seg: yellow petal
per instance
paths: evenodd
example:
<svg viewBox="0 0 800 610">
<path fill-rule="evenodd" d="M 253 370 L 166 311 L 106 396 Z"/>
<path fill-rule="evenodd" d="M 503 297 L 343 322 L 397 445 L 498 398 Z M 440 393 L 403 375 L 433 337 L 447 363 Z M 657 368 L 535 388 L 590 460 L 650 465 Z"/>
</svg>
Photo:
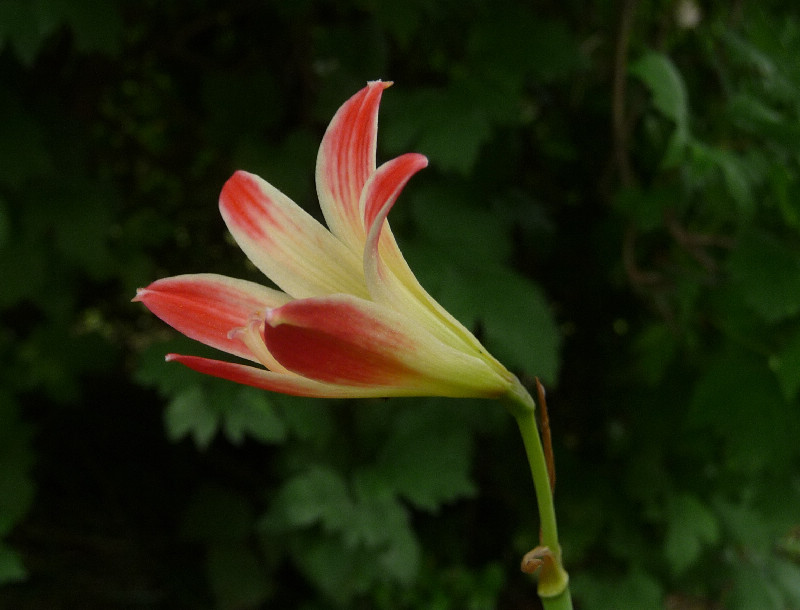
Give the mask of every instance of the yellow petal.
<svg viewBox="0 0 800 610">
<path fill-rule="evenodd" d="M 237 243 L 256 267 L 285 292 L 295 298 L 303 298 L 339 292 L 367 296 L 361 261 L 358 256 L 311 216 L 280 191 L 259 177 L 239 170 L 226 183 L 220 196 L 220 210 L 227 225 Z"/>
</svg>

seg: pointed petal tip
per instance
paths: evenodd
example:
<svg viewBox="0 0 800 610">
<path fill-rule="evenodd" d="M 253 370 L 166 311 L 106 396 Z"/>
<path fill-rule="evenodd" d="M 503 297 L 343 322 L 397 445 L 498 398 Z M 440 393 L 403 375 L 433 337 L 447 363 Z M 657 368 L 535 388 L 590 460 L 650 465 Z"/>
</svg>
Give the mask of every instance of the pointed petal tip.
<svg viewBox="0 0 800 610">
<path fill-rule="evenodd" d="M 372 249 L 377 246 L 377 241 L 383 222 L 407 183 L 414 174 L 428 166 L 428 157 L 419 153 L 405 153 L 381 165 L 372 175 L 365 185 L 361 195 L 360 205 L 367 233 L 367 243 L 366 252 L 371 253 Z"/>
<path fill-rule="evenodd" d="M 384 90 L 390 87 L 394 84 L 394 81 L 388 80 L 377 79 L 372 81 L 368 81 L 367 86 L 370 87 L 379 86 Z"/>
<path fill-rule="evenodd" d="M 219 196 L 219 208 L 224 212 L 226 207 L 234 203 L 236 194 L 241 194 L 242 190 L 245 186 L 254 182 L 256 176 L 243 170 L 236 170 L 224 184 Z"/>
<path fill-rule="evenodd" d="M 408 164 L 413 170 L 415 172 L 428 167 L 429 163 L 429 159 L 426 155 L 419 153 L 414 152 L 410 153 L 406 153 L 399 156 L 404 158 L 404 163 Z"/>
<path fill-rule="evenodd" d="M 243 169 L 239 169 L 234 171 L 234 172 L 228 180 L 227 182 L 242 180 L 250 180 L 255 179 L 256 175 Z"/>
<path fill-rule="evenodd" d="M 142 288 L 142 287 L 136 289 L 136 294 L 131 300 L 131 302 L 141 302 L 147 305 L 147 300 L 152 296 L 157 293 L 157 288 L 153 288 L 161 280 L 157 280 L 152 282 L 147 286 Z"/>
</svg>

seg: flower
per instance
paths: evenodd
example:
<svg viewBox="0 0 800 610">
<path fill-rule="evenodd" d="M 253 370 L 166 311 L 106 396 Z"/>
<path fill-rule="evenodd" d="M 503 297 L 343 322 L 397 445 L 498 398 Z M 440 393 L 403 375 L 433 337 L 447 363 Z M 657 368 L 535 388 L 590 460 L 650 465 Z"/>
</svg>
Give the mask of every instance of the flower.
<svg viewBox="0 0 800 610">
<path fill-rule="evenodd" d="M 375 167 L 378 110 L 382 94 L 391 82 L 373 81 L 352 97 L 336 112 L 322 140 L 316 163 L 316 184 L 321 209 L 329 230 L 273 186 L 255 175 L 238 170 L 223 187 L 219 203 L 224 222 L 245 254 L 280 290 L 216 274 L 190 274 L 161 279 L 138 291 L 134 300 L 144 303 L 153 313 L 186 336 L 260 366 L 170 353 L 166 360 L 177 361 L 197 371 L 272 391 L 312 397 L 360 397 L 426 395 L 457 397 L 503 397 L 520 391 L 519 381 L 485 350 L 478 340 L 424 290 L 405 261 L 389 228 L 387 215 L 409 179 L 428 164 L 424 155 L 408 153 Z"/>
</svg>

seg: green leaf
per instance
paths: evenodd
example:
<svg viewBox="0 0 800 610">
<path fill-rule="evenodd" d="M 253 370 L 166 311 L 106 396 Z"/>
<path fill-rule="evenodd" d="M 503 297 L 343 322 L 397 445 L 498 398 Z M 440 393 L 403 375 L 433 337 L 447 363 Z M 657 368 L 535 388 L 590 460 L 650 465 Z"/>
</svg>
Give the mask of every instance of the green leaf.
<svg viewBox="0 0 800 610">
<path fill-rule="evenodd" d="M 35 486 L 33 480 L 18 461 L 14 459 L 3 458 L 0 462 L 0 537 L 8 534 L 15 525 L 20 522 L 32 505 L 35 491 Z"/>
<path fill-rule="evenodd" d="M 460 498 L 474 495 L 476 490 L 470 476 L 472 449 L 470 436 L 463 428 L 453 426 L 446 418 L 447 410 L 427 409 L 410 409 L 395 421 L 395 429 L 382 448 L 376 464 L 379 479 L 417 507 L 434 512 L 443 504 Z"/>
<path fill-rule="evenodd" d="M 638 568 L 634 568 L 627 574 L 621 577 L 618 575 L 598 576 L 585 573 L 571 576 L 570 582 L 575 598 L 593 610 L 618 610 L 625 608 L 640 610 L 662 610 L 664 593 L 658 581 L 652 576 Z"/>
<path fill-rule="evenodd" d="M 800 327 L 786 338 L 786 342 L 777 353 L 770 358 L 769 363 L 770 368 L 776 376 L 783 392 L 784 398 L 788 401 L 794 400 L 800 388 Z"/>
<path fill-rule="evenodd" d="M 665 540 L 665 555 L 674 573 L 679 574 L 685 571 L 696 562 L 705 546 L 717 543 L 720 534 L 719 525 L 715 516 L 702 502 L 692 495 L 683 494 L 671 497 L 667 509 L 667 530 Z"/>
<path fill-rule="evenodd" d="M 31 445 L 32 432 L 29 425 L 22 422 L 18 406 L 12 395 L 0 388 L 0 540 L 16 526 L 28 512 L 34 500 L 35 484 L 30 472 L 33 465 L 34 455 Z"/>
<path fill-rule="evenodd" d="M 393 580 L 404 586 L 408 586 L 412 584 L 419 574 L 422 552 L 419 541 L 410 526 L 393 530 L 388 545 L 379 553 L 378 560 L 382 572 L 392 576 Z"/>
<path fill-rule="evenodd" d="M 800 313 L 800 251 L 765 232 L 757 229 L 747 230 L 740 238 L 737 247 L 731 255 L 728 265 L 732 280 L 739 290 L 746 303 L 764 318 L 768 322 L 777 322 Z"/>
<path fill-rule="evenodd" d="M 630 73 L 637 77 L 647 86 L 651 93 L 654 105 L 662 114 L 671 119 L 682 129 L 688 127 L 688 99 L 685 85 L 682 76 L 670 58 L 662 53 L 649 51 L 630 66 Z"/>
<path fill-rule="evenodd" d="M 263 443 L 281 443 L 287 438 L 287 429 L 270 399 L 270 394 L 249 388 L 241 388 L 235 395 L 235 399 L 222 408 L 221 418 L 223 430 L 227 438 L 234 444 L 242 443 L 246 435 L 251 437 Z"/>
<path fill-rule="evenodd" d="M 0 45 L 6 38 L 13 46 L 25 65 L 32 64 L 44 43 L 62 24 L 68 25 L 72 31 L 77 48 L 81 51 L 102 51 L 109 54 L 114 53 L 119 47 L 122 34 L 122 21 L 117 2 L 109 0 L 85 0 L 81 2 L 73 2 L 69 0 L 4 0 L 0 5 Z"/>
<path fill-rule="evenodd" d="M 381 472 L 370 469 L 357 473 L 350 492 L 348 483 L 338 473 L 320 466 L 313 466 L 309 470 L 290 479 L 280 490 L 267 515 L 262 518 L 260 528 L 267 536 L 292 529 L 292 553 L 297 564 L 306 572 L 308 577 L 333 598 L 343 603 L 356 593 L 363 592 L 372 581 L 388 579 L 408 584 L 417 576 L 420 560 L 419 545 L 410 524 L 407 509 L 394 493 Z"/>
<path fill-rule="evenodd" d="M 399 584 L 406 587 L 412 585 L 419 573 L 422 553 L 419 540 L 406 520 L 404 527 L 392 528 L 385 547 L 379 552 L 378 561 L 381 572 L 389 576 Z"/>
<path fill-rule="evenodd" d="M 6 42 L 11 45 L 23 63 L 30 66 L 35 59 L 44 41 L 52 32 L 58 23 L 52 17 L 49 3 L 39 0 L 6 0 L 0 3 L 0 42 Z"/>
<path fill-rule="evenodd" d="M 787 608 L 800 608 L 800 565 L 781 559 L 773 558 L 769 563 L 768 569 L 782 593 Z"/>
<path fill-rule="evenodd" d="M 338 607 L 350 607 L 352 598 L 367 591 L 371 583 L 378 579 L 380 575 L 375 553 L 367 551 L 360 547 L 345 547 L 337 536 L 320 536 L 316 534 L 297 538 L 293 543 L 292 554 L 294 560 L 309 580 L 322 590 Z"/>
<path fill-rule="evenodd" d="M 680 162 L 685 148 L 689 140 L 689 119 L 688 98 L 683 78 L 671 59 L 663 54 L 649 51 L 630 66 L 630 73 L 639 78 L 651 92 L 654 107 L 666 117 L 674 121 L 676 126 L 661 164 L 666 168 L 675 166 Z"/>
<path fill-rule="evenodd" d="M 320 588 L 337 605 L 351 607 L 351 601 L 354 596 L 365 593 L 377 583 L 390 583 L 408 586 L 416 579 L 419 570 L 420 550 L 415 535 L 405 520 L 398 528 L 393 520 L 386 523 L 382 529 L 378 523 L 374 529 L 380 539 L 377 544 L 368 546 L 338 533 L 310 531 L 292 539 L 291 552 L 294 560 L 310 581 Z"/>
<path fill-rule="evenodd" d="M 684 159 L 687 146 L 691 144 L 687 129 L 677 128 L 669 135 L 661 163 L 662 169 L 670 169 L 679 166 Z"/>
<path fill-rule="evenodd" d="M 739 92 L 729 101 L 727 108 L 732 120 L 741 128 L 760 138 L 767 137 L 782 144 L 790 145 L 800 137 L 800 125 L 784 116 L 777 110 L 770 106 L 767 101 L 747 92 Z"/>
<path fill-rule="evenodd" d="M 618 192 L 614 202 L 615 208 L 635 222 L 640 229 L 647 231 L 660 228 L 663 223 L 665 211 L 674 206 L 680 195 L 675 188 L 653 187 L 646 189 L 635 187 L 623 188 Z"/>
<path fill-rule="evenodd" d="M 678 334 L 665 323 L 653 323 L 643 329 L 636 338 L 634 344 L 635 361 L 645 383 L 652 385 L 656 385 L 661 382 L 668 368 L 674 361 L 678 352 Z"/>
<path fill-rule="evenodd" d="M 549 385 L 556 382 L 559 363 L 560 334 L 545 295 L 537 285 L 514 273 L 498 268 L 464 270 L 443 277 L 440 292 L 441 300 L 456 317 L 469 326 L 480 325 L 486 346 L 504 365 L 536 375 Z"/>
<path fill-rule="evenodd" d="M 731 197 L 738 206 L 740 211 L 747 214 L 751 213 L 755 207 L 755 203 L 748 177 L 748 167 L 746 161 L 731 152 L 719 150 L 717 156 L 717 160 L 723 176 L 724 182 Z"/>
<path fill-rule="evenodd" d="M 723 439 L 730 468 L 741 469 L 748 473 L 757 472 L 766 465 L 786 463 L 797 450 L 796 440 L 800 424 L 795 408 L 785 401 L 777 381 L 769 369 L 766 362 L 745 352 L 733 350 L 719 355 L 708 367 L 696 385 L 689 412 L 689 422 L 692 426 L 707 430 Z"/>
<path fill-rule="evenodd" d="M 19 554 L 12 549 L 0 543 L 0 586 L 11 583 L 23 581 L 27 578 L 27 571 Z"/>
<path fill-rule="evenodd" d="M 448 258 L 454 258 L 470 263 L 506 262 L 510 257 L 513 244 L 509 236 L 511 228 L 510 220 L 497 212 L 477 205 L 470 187 L 466 184 L 459 188 L 448 183 L 428 185 L 414 189 L 411 210 L 420 235 L 445 252 Z M 470 244 L 467 249 L 463 244 Z"/>
<path fill-rule="evenodd" d="M 694 141 L 691 145 L 691 158 L 692 166 L 700 177 L 711 171 L 718 172 L 727 193 L 737 206 L 743 220 L 751 217 L 756 210 L 756 202 L 753 195 L 753 185 L 758 181 L 753 175 L 754 162 L 731 151 Z M 702 176 L 698 181 L 702 185 L 706 179 Z"/>
<path fill-rule="evenodd" d="M 415 579 L 419 571 L 421 552 L 417 538 L 411 526 L 408 510 L 400 498 L 389 490 L 390 482 L 382 478 L 384 474 L 379 470 L 368 470 L 356 473 L 353 484 L 356 497 L 356 505 L 350 522 L 342 534 L 343 543 L 348 548 L 364 547 L 368 549 L 374 549 L 382 572 L 397 582 L 408 584 Z"/>
<path fill-rule="evenodd" d="M 78 49 L 83 52 L 100 51 L 108 55 L 113 55 L 119 50 L 122 40 L 122 19 L 118 2 L 111 0 L 83 0 L 79 2 L 74 2 L 70 0 L 46 0 L 43 4 L 52 7 L 59 16 L 71 29 Z"/>
<path fill-rule="evenodd" d="M 733 568 L 733 582 L 726 592 L 723 602 L 726 609 L 735 610 L 786 610 L 787 608 L 783 601 L 780 589 L 756 563 L 745 560 Z"/>
<path fill-rule="evenodd" d="M 328 531 L 338 531 L 345 527 L 353 513 L 353 502 L 346 482 L 340 474 L 328 466 L 312 465 L 306 470 L 288 479 L 279 490 L 267 516 L 262 522 L 262 526 L 269 530 L 274 530 L 304 528 L 319 523 Z"/>
<path fill-rule="evenodd" d="M 203 377 L 194 371 L 176 363 L 165 362 L 165 355 L 169 353 L 190 353 L 205 355 L 203 348 L 199 343 L 177 333 L 173 333 L 171 340 L 155 342 L 147 346 L 139 356 L 138 366 L 134 376 L 135 380 L 142 385 L 155 388 L 164 396 L 174 396 L 187 388 L 202 383 Z M 161 325 L 160 320 L 152 320 L 149 316 L 147 320 L 154 325 Z M 151 316 L 148 312 L 143 315 Z M 142 306 L 136 302 L 135 306 Z"/>
<path fill-rule="evenodd" d="M 729 539 L 749 552 L 763 557 L 769 553 L 774 541 L 770 526 L 765 515 L 743 502 L 735 503 L 721 500 L 717 500 L 714 506 Z"/>
<path fill-rule="evenodd" d="M 778 546 L 779 549 L 782 554 L 796 562 L 800 562 L 800 531 L 792 531 L 782 536 Z M 792 505 L 792 520 L 794 520 L 794 510 L 797 505 L 797 496 L 800 496 L 800 492 L 795 494 L 795 501 Z"/>
<path fill-rule="evenodd" d="M 276 408 L 279 416 L 291 436 L 321 448 L 329 442 L 336 432 L 332 409 L 332 404 L 324 400 L 290 396 L 271 394 L 270 401 Z"/>
<path fill-rule="evenodd" d="M 177 393 L 169 402 L 164 413 L 164 418 L 167 435 L 173 442 L 181 439 L 186 436 L 192 436 L 197 447 L 203 449 L 207 447 L 215 435 L 218 427 L 219 413 L 209 402 L 206 394 L 200 385 L 194 384 Z"/>
<path fill-rule="evenodd" d="M 347 546 L 359 545 L 370 548 L 376 548 L 385 544 L 392 536 L 394 531 L 408 527 L 408 510 L 391 488 L 391 481 L 386 480 L 381 471 L 367 467 L 354 473 L 352 484 L 355 497 L 355 503 L 353 513 L 345 529 L 342 530 L 342 539 Z"/>
<path fill-rule="evenodd" d="M 469 92 L 460 88 L 452 87 L 446 90 L 423 89 L 407 94 L 393 94 L 397 99 L 388 102 L 390 118 L 382 128 L 381 136 L 391 152 L 405 152 L 412 148 L 428 156 L 433 167 L 440 171 L 451 171 L 464 175 L 469 174 L 476 162 L 482 146 L 492 135 L 492 123 L 489 109 L 476 105 Z"/>
</svg>

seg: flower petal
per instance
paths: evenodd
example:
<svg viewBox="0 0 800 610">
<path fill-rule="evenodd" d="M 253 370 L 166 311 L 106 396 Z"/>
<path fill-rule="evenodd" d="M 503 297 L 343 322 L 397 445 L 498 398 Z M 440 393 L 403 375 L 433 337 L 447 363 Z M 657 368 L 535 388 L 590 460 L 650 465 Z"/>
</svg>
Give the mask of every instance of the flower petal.
<svg viewBox="0 0 800 610">
<path fill-rule="evenodd" d="M 406 387 L 352 386 L 322 383 L 296 375 L 277 373 L 246 365 L 188 355 L 168 354 L 165 360 L 178 362 L 198 372 L 226 379 L 234 382 L 267 390 L 291 395 L 320 398 L 367 398 L 411 395 Z"/>
<path fill-rule="evenodd" d="M 367 296 L 361 263 L 356 255 L 309 214 L 276 188 L 257 176 L 238 170 L 226 183 L 220 195 L 220 210 L 229 229 L 237 243 L 253 263 L 279 287 L 294 298 L 303 298 L 341 292 Z"/>
<path fill-rule="evenodd" d="M 384 89 L 390 86 L 391 82 L 373 81 L 342 105 L 334 116 L 325 133 L 318 153 L 316 169 L 316 182 L 319 201 L 325 220 L 333 233 L 360 255 L 365 239 L 365 231 L 359 209 L 359 201 L 362 189 L 375 167 L 378 112 L 381 96 Z"/>
<path fill-rule="evenodd" d="M 142 302 L 153 313 L 175 329 L 191 338 L 210 346 L 249 360 L 258 360 L 241 341 L 228 336 L 231 330 L 245 326 L 252 315 L 264 315 L 267 309 L 282 305 L 290 300 L 287 294 L 251 282 L 215 274 L 188 274 L 158 280 L 147 287 L 138 290 L 134 301 Z"/>
<path fill-rule="evenodd" d="M 264 341 L 271 355 L 290 371 L 324 383 L 353 386 L 372 386 L 402 388 L 409 394 L 451 396 L 495 396 L 508 392 L 509 380 L 491 368 L 481 359 L 447 346 L 419 326 L 417 322 L 391 309 L 348 295 L 333 295 L 325 298 L 297 300 L 267 312 L 264 329 Z"/>
<path fill-rule="evenodd" d="M 412 175 L 427 165 L 427 159 L 421 155 L 409 153 L 387 162 L 377 169 L 364 187 L 361 204 L 368 233 L 364 251 L 364 272 L 371 299 L 376 302 L 403 312 L 419 321 L 425 328 L 440 340 L 453 348 L 471 353 L 487 361 L 502 374 L 507 374 L 505 368 L 490 355 L 470 332 L 425 291 L 408 265 L 389 230 L 386 218 L 403 188 Z"/>
</svg>

